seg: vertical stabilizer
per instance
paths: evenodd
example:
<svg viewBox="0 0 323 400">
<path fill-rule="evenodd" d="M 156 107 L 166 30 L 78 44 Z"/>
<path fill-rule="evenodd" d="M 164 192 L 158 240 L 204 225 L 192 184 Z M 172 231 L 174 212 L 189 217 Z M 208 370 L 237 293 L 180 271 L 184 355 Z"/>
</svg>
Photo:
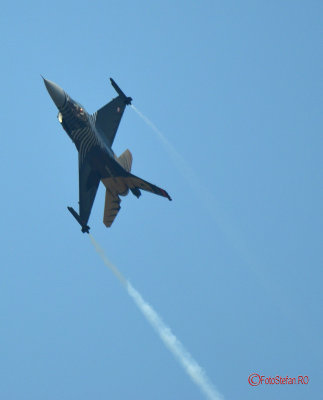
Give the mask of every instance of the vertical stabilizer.
<svg viewBox="0 0 323 400">
<path fill-rule="evenodd" d="M 117 158 L 118 163 L 128 172 L 132 171 L 131 170 L 132 164 L 132 156 L 131 152 L 127 149 Z"/>
</svg>

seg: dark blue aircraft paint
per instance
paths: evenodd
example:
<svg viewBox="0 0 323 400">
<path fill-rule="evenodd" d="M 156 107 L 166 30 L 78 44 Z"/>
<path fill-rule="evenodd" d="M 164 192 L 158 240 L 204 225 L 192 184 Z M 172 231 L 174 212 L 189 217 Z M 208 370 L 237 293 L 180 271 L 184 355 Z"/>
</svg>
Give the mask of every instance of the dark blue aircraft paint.
<svg viewBox="0 0 323 400">
<path fill-rule="evenodd" d="M 100 181 L 106 186 L 106 192 L 103 222 L 107 227 L 111 226 L 120 208 L 120 195 L 125 196 L 130 190 L 138 199 L 141 194 L 140 189 L 171 199 L 166 191 L 130 173 L 132 161 L 132 155 L 128 149 L 118 158 L 113 152 L 112 145 L 126 106 L 131 104 L 132 98 L 126 96 L 112 78 L 110 78 L 111 83 L 119 95 L 93 114 L 88 114 L 82 105 L 73 100 L 65 91 L 56 84 L 43 78 L 46 88 L 59 111 L 58 116 L 59 121 L 64 129 L 75 145 L 79 155 L 79 214 L 72 207 L 68 207 L 69 210 L 82 227 L 82 232 L 89 232 L 88 221 Z"/>
</svg>

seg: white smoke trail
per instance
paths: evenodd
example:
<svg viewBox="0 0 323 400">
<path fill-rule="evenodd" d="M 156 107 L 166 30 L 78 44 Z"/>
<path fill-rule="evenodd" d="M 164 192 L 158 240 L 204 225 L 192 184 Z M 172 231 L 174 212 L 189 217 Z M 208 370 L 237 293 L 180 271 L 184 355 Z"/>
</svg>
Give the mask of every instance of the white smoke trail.
<svg viewBox="0 0 323 400">
<path fill-rule="evenodd" d="M 104 263 L 113 273 L 122 284 L 123 286 L 127 286 L 127 281 L 126 279 L 116 267 L 109 261 L 104 252 L 104 251 L 91 234 L 89 234 L 91 241 L 96 251 L 100 256 L 102 259 Z"/>
<path fill-rule="evenodd" d="M 194 186 L 194 180 L 198 181 L 197 177 L 193 170 L 189 166 L 185 160 L 181 155 L 167 139 L 161 131 L 144 115 L 133 105 L 131 105 L 132 109 L 144 120 L 147 125 L 151 127 L 158 137 L 175 163 L 182 173 L 192 186 Z"/>
<path fill-rule="evenodd" d="M 211 193 L 209 188 L 201 182 L 200 178 L 194 170 L 190 166 L 184 158 L 174 147 L 160 130 L 144 115 L 135 107 L 132 105 L 133 110 L 142 118 L 147 125 L 151 127 L 158 137 L 176 166 L 191 187 L 201 203 L 215 221 L 228 240 L 241 256 L 251 270 L 253 274 L 257 276 L 261 284 L 276 305 L 285 315 L 288 310 L 284 304 L 289 304 L 291 300 L 286 297 L 286 292 L 279 288 L 267 271 L 263 264 L 249 247 L 244 239 L 244 235 L 236 224 L 229 215 L 224 207 L 219 202 L 215 196 Z M 283 302 L 277 300 L 283 298 L 287 299 Z M 296 313 L 293 318 L 297 319 Z M 288 315 L 292 316 L 289 310 Z M 277 294 L 273 294 L 274 290 Z"/>
<path fill-rule="evenodd" d="M 140 116 L 148 126 L 150 126 L 157 135 L 176 166 L 193 190 L 195 194 L 199 199 L 201 203 L 217 223 L 217 224 L 228 239 L 233 243 L 235 247 L 251 265 L 256 263 L 251 261 L 249 252 L 246 250 L 246 246 L 242 238 L 242 236 L 238 231 L 235 225 L 231 221 L 225 210 L 219 203 L 215 197 L 206 186 L 202 183 L 200 178 L 194 170 L 190 166 L 184 158 L 174 147 L 160 130 L 144 115 L 138 110 L 135 106 L 131 105 L 132 109 Z"/>
<path fill-rule="evenodd" d="M 92 235 L 90 235 L 91 241 L 104 263 L 114 274 L 126 289 L 128 293 L 147 320 L 156 331 L 164 344 L 168 348 L 184 369 L 187 374 L 205 395 L 208 400 L 222 400 L 223 398 L 221 394 L 217 391 L 209 380 L 204 371 L 185 348 L 182 344 L 172 332 L 170 328 L 165 324 L 155 310 L 144 300 L 140 294 L 121 273 L 116 266 L 111 263 L 105 255 L 104 251 L 96 241 Z"/>
<path fill-rule="evenodd" d="M 270 277 L 266 274 L 264 270 L 259 268 L 259 262 L 249 249 L 243 237 L 243 235 L 227 213 L 224 207 L 219 203 L 214 195 L 210 192 L 209 188 L 202 183 L 201 179 L 197 174 L 190 166 L 184 158 L 174 147 L 160 130 L 144 115 L 134 106 L 130 105 L 133 109 L 144 121 L 147 125 L 151 127 L 158 137 L 168 153 L 183 176 L 194 191 L 200 202 L 209 213 L 229 241 L 247 263 L 249 267 L 258 277 L 262 284 L 267 289 L 269 293 L 272 291 L 272 285 L 269 285 Z"/>
<path fill-rule="evenodd" d="M 170 328 L 165 325 L 161 318 L 157 313 L 142 297 L 133 287 L 128 281 L 127 284 L 127 291 L 148 321 L 157 332 L 159 336 L 165 345 L 177 359 L 191 379 L 210 400 L 220 400 L 224 398 L 217 391 L 207 377 L 204 371 L 185 348 L 182 344 L 172 332 Z"/>
</svg>

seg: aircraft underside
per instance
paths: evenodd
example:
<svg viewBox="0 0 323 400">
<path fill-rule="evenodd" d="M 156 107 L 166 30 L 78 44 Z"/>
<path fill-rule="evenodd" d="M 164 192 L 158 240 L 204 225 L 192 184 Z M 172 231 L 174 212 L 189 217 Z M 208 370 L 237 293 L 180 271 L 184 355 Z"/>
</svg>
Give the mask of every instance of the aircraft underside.
<svg viewBox="0 0 323 400">
<path fill-rule="evenodd" d="M 110 228 L 120 208 L 120 197 L 128 194 L 129 190 L 138 198 L 141 194 L 140 189 L 171 199 L 166 191 L 132 174 L 131 175 L 132 155 L 127 149 L 120 157 L 116 157 L 111 148 L 121 119 L 126 106 L 131 104 L 132 99 L 124 94 L 114 80 L 110 79 L 112 85 L 119 95 L 93 114 L 87 113 L 83 106 L 66 94 L 63 89 L 53 82 L 44 79 L 45 85 L 52 99 L 59 110 L 58 119 L 63 128 L 75 144 L 79 154 L 79 214 L 72 207 L 68 207 L 69 210 L 82 227 L 82 232 L 89 232 L 89 226 L 87 225 L 100 181 L 106 187 L 106 192 L 103 223 Z"/>
</svg>

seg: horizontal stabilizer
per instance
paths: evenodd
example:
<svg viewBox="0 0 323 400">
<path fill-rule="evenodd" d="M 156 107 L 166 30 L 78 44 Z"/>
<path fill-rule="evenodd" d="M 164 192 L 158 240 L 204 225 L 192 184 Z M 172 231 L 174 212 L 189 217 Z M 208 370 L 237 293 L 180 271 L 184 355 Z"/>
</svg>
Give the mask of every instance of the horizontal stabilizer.
<svg viewBox="0 0 323 400">
<path fill-rule="evenodd" d="M 121 207 L 120 208 L 120 203 L 121 201 L 118 195 L 114 194 L 113 194 L 108 190 L 106 190 L 105 201 L 104 213 L 103 222 L 107 227 L 111 227 L 112 224 L 115 218 Z"/>
</svg>

